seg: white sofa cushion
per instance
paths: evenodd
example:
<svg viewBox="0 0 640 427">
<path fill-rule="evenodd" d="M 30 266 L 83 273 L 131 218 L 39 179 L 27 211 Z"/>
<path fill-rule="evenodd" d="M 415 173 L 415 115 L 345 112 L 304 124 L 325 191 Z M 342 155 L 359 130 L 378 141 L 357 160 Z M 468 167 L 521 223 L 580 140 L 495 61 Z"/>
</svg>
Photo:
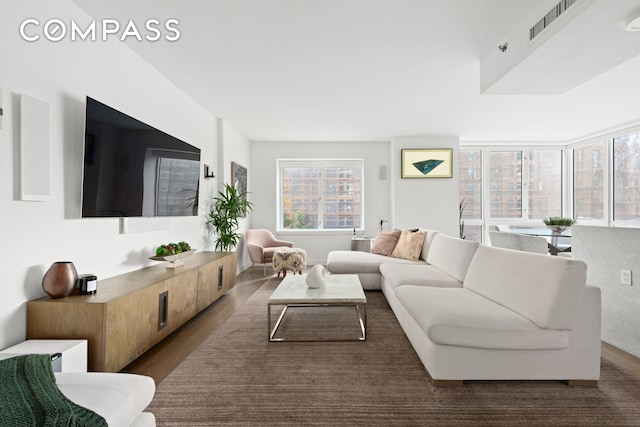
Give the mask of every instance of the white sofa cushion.
<svg viewBox="0 0 640 427">
<path fill-rule="evenodd" d="M 398 299 L 431 341 L 437 344 L 486 349 L 523 350 L 547 350 L 568 348 L 569 344 L 567 332 L 558 330 L 542 329 L 528 319 L 509 309 L 464 288 L 440 288 L 406 285 L 396 287 L 395 293 Z"/>
<path fill-rule="evenodd" d="M 572 259 L 483 246 L 477 250 L 468 270 L 464 284 L 464 288 L 471 290 L 528 318 L 541 327 L 552 329 L 572 329 L 583 289 L 586 283 L 586 266 L 584 262 Z"/>
<path fill-rule="evenodd" d="M 438 233 L 439 235 L 439 231 L 422 228 L 418 228 L 420 232 L 426 232 L 425 242 L 424 242 L 421 253 L 420 258 L 422 260 L 426 261 L 427 259 L 429 250 L 434 238 Z"/>
<path fill-rule="evenodd" d="M 65 396 L 74 402 L 95 412 L 104 417 L 109 426 L 129 426 L 136 423 L 140 425 L 141 419 L 148 423 L 153 414 L 146 415 L 139 420 L 137 419 L 151 402 L 155 392 L 155 384 L 152 378 L 146 376 L 133 374 L 116 373 L 90 372 L 88 373 L 55 373 L 57 386 Z"/>
<path fill-rule="evenodd" d="M 456 279 L 460 281 L 464 281 L 471 261 L 477 249 L 480 245 L 479 242 L 456 238 L 442 234 L 437 234 L 434 237 L 429 249 L 426 262 L 438 268 Z"/>
<path fill-rule="evenodd" d="M 417 264 L 425 264 L 424 261 L 412 261 L 398 258 L 394 258 L 367 252 L 353 251 L 332 251 L 328 254 L 327 263 L 327 270 L 333 274 L 341 274 L 380 273 L 379 266 L 383 263 L 395 263 L 408 265 Z"/>
<path fill-rule="evenodd" d="M 431 265 L 410 265 L 386 263 L 380 266 L 380 271 L 387 283 L 394 289 L 398 286 L 403 285 L 431 286 L 438 287 L 462 287 L 462 282 L 459 281 Z"/>
</svg>

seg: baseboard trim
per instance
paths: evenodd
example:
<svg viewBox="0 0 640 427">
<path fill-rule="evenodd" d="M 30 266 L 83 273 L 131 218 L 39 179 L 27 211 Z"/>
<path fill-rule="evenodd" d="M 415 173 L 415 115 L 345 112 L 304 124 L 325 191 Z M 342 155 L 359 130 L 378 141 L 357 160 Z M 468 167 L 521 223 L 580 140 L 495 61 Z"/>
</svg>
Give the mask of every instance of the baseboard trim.
<svg viewBox="0 0 640 427">
<path fill-rule="evenodd" d="M 635 374 L 640 374 L 640 358 L 630 353 L 604 341 L 601 342 L 602 358 L 603 358 L 616 365 Z"/>
</svg>

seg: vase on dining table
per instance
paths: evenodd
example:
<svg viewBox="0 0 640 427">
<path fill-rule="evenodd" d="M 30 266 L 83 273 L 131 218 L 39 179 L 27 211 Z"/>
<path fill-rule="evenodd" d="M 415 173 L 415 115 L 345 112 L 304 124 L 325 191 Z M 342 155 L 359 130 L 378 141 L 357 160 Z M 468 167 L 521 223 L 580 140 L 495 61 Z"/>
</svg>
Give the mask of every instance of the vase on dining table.
<svg viewBox="0 0 640 427">
<path fill-rule="evenodd" d="M 548 225 L 547 228 L 549 228 L 555 236 L 556 235 L 560 235 L 564 233 L 568 228 L 571 228 L 568 226 L 560 226 Z"/>
</svg>

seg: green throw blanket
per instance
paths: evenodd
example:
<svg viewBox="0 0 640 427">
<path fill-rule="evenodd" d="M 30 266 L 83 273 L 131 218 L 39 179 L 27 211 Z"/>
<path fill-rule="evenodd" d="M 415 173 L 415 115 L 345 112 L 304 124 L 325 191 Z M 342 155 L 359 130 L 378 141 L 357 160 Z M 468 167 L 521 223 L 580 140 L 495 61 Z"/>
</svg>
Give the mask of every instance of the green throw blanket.
<svg viewBox="0 0 640 427">
<path fill-rule="evenodd" d="M 62 392 L 57 387 L 51 364 L 50 356 L 31 354 L 0 360 L 0 426 L 48 426 L 107 426 L 105 419 L 90 410 L 76 404 L 64 396 Z"/>
</svg>

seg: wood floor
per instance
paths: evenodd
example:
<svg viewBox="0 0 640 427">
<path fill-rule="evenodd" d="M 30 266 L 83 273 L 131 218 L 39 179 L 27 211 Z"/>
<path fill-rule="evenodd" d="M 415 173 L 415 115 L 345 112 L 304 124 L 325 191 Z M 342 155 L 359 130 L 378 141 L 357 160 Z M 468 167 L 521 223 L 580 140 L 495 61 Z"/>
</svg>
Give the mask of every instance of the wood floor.
<svg viewBox="0 0 640 427">
<path fill-rule="evenodd" d="M 253 269 L 253 273 L 250 269 L 244 271 L 237 276 L 237 284 L 222 297 L 195 316 L 184 325 L 170 335 L 122 370 L 124 372 L 141 374 L 153 377 L 157 385 L 203 341 L 230 317 L 236 309 L 242 304 L 264 283 L 267 278 L 263 276 L 263 268 L 260 266 Z M 266 274 L 270 274 L 269 269 Z"/>
<path fill-rule="evenodd" d="M 153 377 L 157 385 L 176 367 L 204 340 L 229 318 L 237 308 L 253 294 L 265 281 L 262 267 L 256 267 L 253 272 L 249 269 L 237 275 L 237 283 L 235 287 L 172 334 L 125 368 L 122 372 L 136 373 Z M 640 377 L 640 359 L 609 344 L 602 342 L 602 357 L 633 375 Z M 271 273 L 268 268 L 267 274 Z"/>
</svg>

